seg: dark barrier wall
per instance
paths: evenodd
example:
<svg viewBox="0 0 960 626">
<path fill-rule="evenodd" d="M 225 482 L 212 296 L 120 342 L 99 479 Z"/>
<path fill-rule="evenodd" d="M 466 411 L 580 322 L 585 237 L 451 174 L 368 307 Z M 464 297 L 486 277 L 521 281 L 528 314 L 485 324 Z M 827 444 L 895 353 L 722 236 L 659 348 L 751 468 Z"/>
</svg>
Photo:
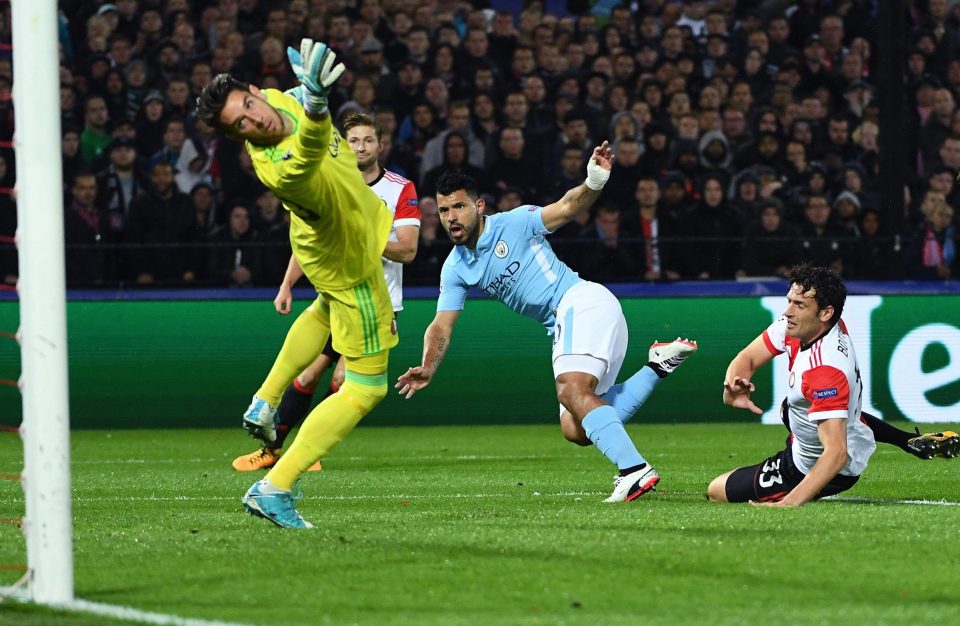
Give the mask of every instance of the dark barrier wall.
<svg viewBox="0 0 960 626">
<path fill-rule="evenodd" d="M 240 416 L 270 365 L 293 318 L 276 315 L 269 301 L 72 301 L 69 305 L 71 408 L 74 427 L 199 427 L 239 425 Z M 551 340 L 535 322 L 516 316 L 494 300 L 469 300 L 454 335 L 451 350 L 432 385 L 407 402 L 392 394 L 364 423 L 381 425 L 554 422 L 558 413 L 550 367 Z M 923 421 L 956 421 L 960 416 L 960 295 L 919 296 L 851 296 L 844 316 L 853 334 L 865 381 L 864 407 L 882 412 L 884 418 Z M 623 307 L 630 326 L 630 350 L 620 379 L 645 364 L 648 346 L 653 339 L 668 340 L 679 335 L 699 339 L 701 351 L 658 388 L 636 419 L 650 422 L 760 421 L 755 415 L 721 406 L 721 379 L 731 357 L 769 324 L 786 300 L 780 295 L 764 297 L 696 298 L 623 298 Z M 391 355 L 390 380 L 420 360 L 423 333 L 435 310 L 433 300 L 409 300 L 400 318 L 401 344 Z M 779 373 L 771 366 L 757 379 L 756 403 L 767 410 L 786 385 L 785 358 Z M 15 388 L 0 388 L 0 424 L 19 424 L 20 400 Z M 17 378 L 20 353 L 14 343 L 0 344 L 0 377 Z M 0 302 L 0 329 L 16 329 L 19 308 L 15 302 Z M 777 421 L 773 410 L 763 420 Z"/>
</svg>

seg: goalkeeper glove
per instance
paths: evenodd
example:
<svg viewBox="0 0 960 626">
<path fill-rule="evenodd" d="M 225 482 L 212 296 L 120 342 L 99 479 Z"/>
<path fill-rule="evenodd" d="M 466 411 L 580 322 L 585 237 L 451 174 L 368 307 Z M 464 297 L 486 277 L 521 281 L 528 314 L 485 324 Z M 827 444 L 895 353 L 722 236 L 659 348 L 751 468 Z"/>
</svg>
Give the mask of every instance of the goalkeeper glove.
<svg viewBox="0 0 960 626">
<path fill-rule="evenodd" d="M 301 47 L 299 52 L 291 47 L 286 51 L 295 75 L 303 87 L 300 100 L 308 114 L 319 115 L 327 112 L 328 96 L 332 86 L 346 68 L 342 63 L 336 63 L 336 55 L 326 44 L 306 38 L 301 41 Z"/>
</svg>

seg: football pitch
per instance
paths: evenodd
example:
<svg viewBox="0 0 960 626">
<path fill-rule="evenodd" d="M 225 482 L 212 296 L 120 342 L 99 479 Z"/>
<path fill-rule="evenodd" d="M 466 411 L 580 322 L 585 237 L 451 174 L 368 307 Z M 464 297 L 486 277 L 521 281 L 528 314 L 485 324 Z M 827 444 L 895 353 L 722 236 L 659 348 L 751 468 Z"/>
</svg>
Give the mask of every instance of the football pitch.
<svg viewBox="0 0 960 626">
<path fill-rule="evenodd" d="M 657 491 L 629 504 L 603 504 L 612 487 L 613 468 L 594 448 L 580 448 L 563 440 L 557 426 L 360 427 L 324 462 L 324 471 L 305 476 L 300 512 L 317 527 L 306 531 L 283 530 L 241 511 L 240 496 L 261 473 L 236 473 L 228 465 L 233 457 L 256 448 L 239 430 L 165 430 L 77 431 L 72 436 L 76 595 L 85 600 L 174 616 L 248 624 L 764 624 L 779 621 L 794 624 L 955 623 L 959 613 L 957 544 L 960 521 L 960 459 L 923 461 L 881 444 L 861 482 L 841 500 L 824 501 L 793 510 L 707 504 L 703 493 L 710 478 L 731 468 L 757 462 L 783 446 L 783 427 L 738 424 L 656 425 L 630 424 L 630 434 L 663 477 Z M 0 605 L 0 624 L 118 624 L 127 622 L 90 615 L 57 613 L 7 601 Z M 0 564 L 24 563 L 24 539 L 14 526 L 0 524 Z M 17 473 L 23 468 L 20 439 L 0 432 L 0 473 Z M 1 481 L 0 519 L 23 516 L 23 494 L 17 482 Z M 12 584 L 21 573 L 0 569 L 0 587 Z"/>
</svg>

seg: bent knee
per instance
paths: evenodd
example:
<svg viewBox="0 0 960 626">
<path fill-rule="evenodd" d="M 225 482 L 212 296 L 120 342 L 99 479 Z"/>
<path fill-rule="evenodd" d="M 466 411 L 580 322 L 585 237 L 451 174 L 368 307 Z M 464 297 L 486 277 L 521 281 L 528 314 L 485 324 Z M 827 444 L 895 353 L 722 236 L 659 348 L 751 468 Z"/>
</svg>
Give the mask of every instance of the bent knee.
<svg viewBox="0 0 960 626">
<path fill-rule="evenodd" d="M 592 445 L 592 441 L 587 436 L 582 424 L 568 411 L 564 411 L 561 415 L 560 421 L 561 431 L 565 439 L 580 446 L 587 446 Z"/>
<path fill-rule="evenodd" d="M 581 406 L 586 398 L 594 396 L 593 387 L 587 383 L 581 381 L 567 382 L 557 381 L 557 399 L 568 411 L 579 412 L 583 411 Z"/>
<path fill-rule="evenodd" d="M 364 375 L 348 372 L 343 385 L 340 390 L 348 395 L 366 411 L 371 410 L 387 396 L 388 390 L 386 373 L 375 375 Z"/>
<path fill-rule="evenodd" d="M 586 435 L 583 431 L 572 431 L 564 428 L 562 431 L 564 437 L 568 441 L 583 447 L 593 445 L 593 443 Z"/>
<path fill-rule="evenodd" d="M 297 376 L 298 383 L 303 387 L 308 388 L 312 388 L 316 386 L 325 371 L 329 365 L 329 359 L 325 355 L 321 355 Z"/>
</svg>

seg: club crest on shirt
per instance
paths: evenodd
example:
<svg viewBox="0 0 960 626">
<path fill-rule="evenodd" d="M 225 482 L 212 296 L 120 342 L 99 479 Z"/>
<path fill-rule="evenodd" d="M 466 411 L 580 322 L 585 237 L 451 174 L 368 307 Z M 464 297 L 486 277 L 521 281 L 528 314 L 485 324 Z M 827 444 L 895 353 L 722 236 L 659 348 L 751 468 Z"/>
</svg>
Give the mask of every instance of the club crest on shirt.
<svg viewBox="0 0 960 626">
<path fill-rule="evenodd" d="M 793 388 L 795 381 L 795 372 L 791 371 L 788 380 L 788 387 Z"/>
<path fill-rule="evenodd" d="M 509 249 L 506 243 L 502 240 L 497 242 L 494 248 L 494 253 L 496 257 L 502 259 L 506 257 L 509 253 Z"/>
</svg>

